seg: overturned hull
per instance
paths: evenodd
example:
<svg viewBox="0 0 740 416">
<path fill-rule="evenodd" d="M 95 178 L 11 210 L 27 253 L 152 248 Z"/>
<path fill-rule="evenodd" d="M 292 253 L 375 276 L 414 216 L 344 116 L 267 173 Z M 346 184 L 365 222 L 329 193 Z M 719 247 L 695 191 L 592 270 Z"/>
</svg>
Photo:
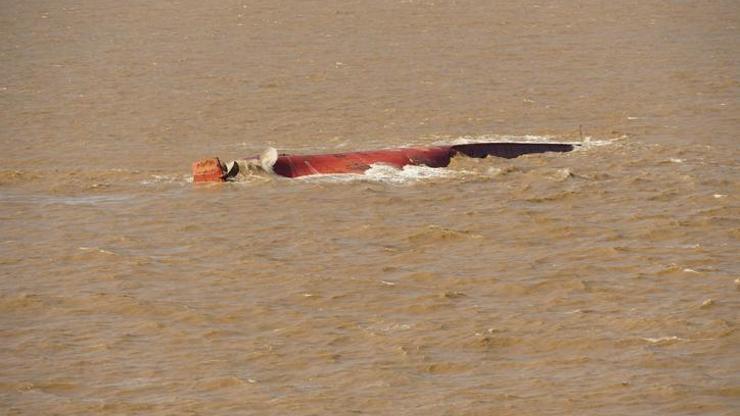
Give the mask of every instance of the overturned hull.
<svg viewBox="0 0 740 416">
<path fill-rule="evenodd" d="M 408 165 L 424 165 L 435 168 L 448 166 L 452 157 L 459 155 L 477 158 L 484 158 L 490 156 L 506 158 L 514 158 L 526 154 L 550 152 L 570 152 L 577 145 L 565 143 L 495 143 L 476 143 L 440 146 L 387 149 L 372 151 L 366 151 L 326 154 L 302 155 L 278 154 L 271 148 L 260 156 L 223 164 L 218 158 L 207 159 L 193 163 L 193 179 L 195 183 L 206 182 L 221 182 L 233 177 L 246 168 L 254 167 L 290 178 L 320 174 L 363 173 L 374 164 L 385 164 L 399 169 Z"/>
<path fill-rule="evenodd" d="M 280 155 L 273 167 L 273 171 L 279 175 L 292 178 L 316 174 L 363 173 L 373 164 L 382 163 L 399 169 L 407 165 L 425 165 L 431 167 L 444 167 L 448 165 L 453 154 L 452 150 L 448 147 L 431 147 L 427 148 L 407 148 L 330 154 L 308 155 Z"/>
</svg>

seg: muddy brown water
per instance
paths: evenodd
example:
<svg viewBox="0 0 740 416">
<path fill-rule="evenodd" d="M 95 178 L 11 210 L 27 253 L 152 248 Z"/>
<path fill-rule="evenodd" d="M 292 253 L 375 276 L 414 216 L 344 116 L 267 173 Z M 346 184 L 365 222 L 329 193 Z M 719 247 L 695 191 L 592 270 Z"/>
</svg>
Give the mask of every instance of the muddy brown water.
<svg viewBox="0 0 740 416">
<path fill-rule="evenodd" d="M 609 415 L 706 414 L 735 415 L 740 411 L 739 259 L 738 70 L 740 7 L 738 2 L 631 1 L 554 2 L 432 1 L 32 1 L 0 1 L 0 413 L 9 415 L 74 414 L 127 415 L 339 414 L 456 415 L 587 414 Z M 290 179 L 253 175 L 223 186 L 193 186 L 188 180 L 190 162 L 212 154 L 230 159 L 256 154 L 269 145 L 288 152 L 342 151 L 450 142 L 457 140 L 576 141 L 587 145 L 571 154 L 530 155 L 517 159 L 455 160 L 448 169 L 374 167 L 367 175 Z"/>
</svg>

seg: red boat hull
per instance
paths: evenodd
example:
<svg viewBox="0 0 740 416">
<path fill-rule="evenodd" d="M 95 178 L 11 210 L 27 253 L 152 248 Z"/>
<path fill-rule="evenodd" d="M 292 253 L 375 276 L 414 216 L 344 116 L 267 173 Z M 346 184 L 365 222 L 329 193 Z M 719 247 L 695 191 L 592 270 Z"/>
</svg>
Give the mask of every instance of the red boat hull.
<svg viewBox="0 0 740 416">
<path fill-rule="evenodd" d="M 440 147 L 391 149 L 385 150 L 312 155 L 280 155 L 273 167 L 274 172 L 282 176 L 293 178 L 302 176 L 322 174 L 363 173 L 373 164 L 385 164 L 399 169 L 407 165 L 425 165 L 431 167 L 447 167 L 454 152 L 449 146 L 438 146 Z"/>
</svg>

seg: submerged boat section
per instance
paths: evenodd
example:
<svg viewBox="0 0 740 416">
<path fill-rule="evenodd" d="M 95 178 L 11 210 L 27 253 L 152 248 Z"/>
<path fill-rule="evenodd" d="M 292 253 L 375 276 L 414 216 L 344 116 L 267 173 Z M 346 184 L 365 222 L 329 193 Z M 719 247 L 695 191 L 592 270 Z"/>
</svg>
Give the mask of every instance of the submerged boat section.
<svg viewBox="0 0 740 416">
<path fill-rule="evenodd" d="M 193 183 L 226 181 L 236 176 L 240 171 L 251 169 L 259 169 L 289 178 L 321 174 L 364 173 L 374 164 L 384 164 L 400 169 L 408 165 L 423 165 L 435 168 L 447 167 L 452 157 L 459 155 L 476 158 L 484 158 L 490 156 L 505 158 L 514 158 L 527 154 L 550 152 L 570 152 L 578 145 L 567 143 L 531 143 L 493 142 L 435 146 L 427 147 L 414 147 L 338 153 L 305 155 L 287 154 L 278 154 L 272 147 L 259 156 L 225 163 L 218 158 L 209 158 L 193 163 Z"/>
</svg>

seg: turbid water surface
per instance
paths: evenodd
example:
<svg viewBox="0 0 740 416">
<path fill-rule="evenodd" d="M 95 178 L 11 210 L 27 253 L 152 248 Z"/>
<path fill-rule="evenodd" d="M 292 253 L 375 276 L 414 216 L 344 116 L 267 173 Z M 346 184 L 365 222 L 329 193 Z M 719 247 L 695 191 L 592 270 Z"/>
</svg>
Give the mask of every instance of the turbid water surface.
<svg viewBox="0 0 740 416">
<path fill-rule="evenodd" d="M 740 236 L 739 105 L 740 3 L 733 1 L 215 1 L 2 1 L 0 8 L 0 414 L 15 415 L 664 415 L 740 414 Z M 485 140 L 584 142 L 573 153 L 530 155 L 515 159 L 456 159 L 448 169 L 374 167 L 364 175 L 334 175 L 293 180 L 255 174 L 226 185 L 195 186 L 189 181 L 190 163 L 204 157 L 240 158 L 273 146 L 284 152 L 329 152 Z"/>
</svg>

